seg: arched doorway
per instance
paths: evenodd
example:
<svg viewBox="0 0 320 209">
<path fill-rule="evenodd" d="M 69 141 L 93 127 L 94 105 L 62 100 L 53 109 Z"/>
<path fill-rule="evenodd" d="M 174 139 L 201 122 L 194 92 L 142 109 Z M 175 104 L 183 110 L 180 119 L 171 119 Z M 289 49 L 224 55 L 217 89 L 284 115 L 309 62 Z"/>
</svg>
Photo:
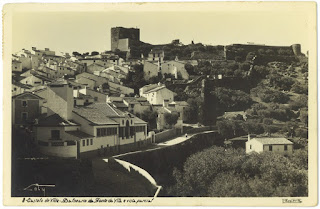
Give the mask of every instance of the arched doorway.
<svg viewBox="0 0 320 209">
<path fill-rule="evenodd" d="M 127 139 L 128 139 L 130 135 L 130 131 L 129 122 L 127 119 L 125 130 L 125 135 Z"/>
</svg>

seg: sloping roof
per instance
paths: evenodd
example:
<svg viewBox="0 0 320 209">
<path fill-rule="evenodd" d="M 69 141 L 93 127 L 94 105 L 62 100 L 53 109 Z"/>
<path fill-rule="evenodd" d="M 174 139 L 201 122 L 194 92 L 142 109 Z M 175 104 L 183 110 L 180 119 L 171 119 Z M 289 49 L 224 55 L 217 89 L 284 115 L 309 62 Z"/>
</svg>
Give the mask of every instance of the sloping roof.
<svg viewBox="0 0 320 209">
<path fill-rule="evenodd" d="M 89 65 L 86 67 L 94 66 L 95 65 L 103 68 L 107 68 L 106 67 L 100 64 L 96 63 L 93 63 Z"/>
<path fill-rule="evenodd" d="M 174 101 L 169 104 L 173 104 L 181 106 L 188 106 L 188 103 L 185 101 Z"/>
<path fill-rule="evenodd" d="M 12 62 L 21 63 L 19 60 L 14 60 L 16 59 L 12 60 Z"/>
<path fill-rule="evenodd" d="M 293 144 L 292 142 L 285 138 L 270 138 L 264 137 L 266 138 L 254 138 L 251 140 L 255 140 L 265 145 L 280 144 Z"/>
<path fill-rule="evenodd" d="M 77 130 L 75 131 L 64 131 L 67 133 L 80 139 L 88 138 L 95 137 L 84 132 Z"/>
<path fill-rule="evenodd" d="M 122 102 L 114 101 L 111 103 L 113 104 L 118 108 L 127 108 L 129 107 Z"/>
<path fill-rule="evenodd" d="M 122 99 L 129 103 L 136 103 L 143 102 L 147 102 L 147 99 L 143 97 L 137 97 L 139 98 L 135 97 L 125 97 Z"/>
<path fill-rule="evenodd" d="M 38 78 L 44 81 L 53 81 L 53 79 L 50 79 L 46 77 L 42 76 L 38 74 L 34 74 L 34 75 L 27 76 L 29 77 L 33 76 Z"/>
<path fill-rule="evenodd" d="M 20 87 L 20 88 L 31 89 L 33 86 L 27 84 L 23 84 L 18 82 L 13 81 L 12 84 L 13 85 Z"/>
<path fill-rule="evenodd" d="M 74 126 L 79 125 L 73 122 L 69 121 L 68 121 L 64 119 L 57 114 L 53 114 L 53 115 L 39 119 L 38 124 L 34 125 L 37 126 L 45 126 L 43 127 L 52 126 Z"/>
<path fill-rule="evenodd" d="M 94 124 L 100 125 L 109 124 L 118 124 L 117 122 L 111 119 L 111 117 L 120 117 L 119 110 L 117 111 L 108 104 L 104 103 L 95 103 L 90 105 L 82 107 L 75 107 L 73 111 L 73 112 L 91 122 Z"/>
<path fill-rule="evenodd" d="M 136 124 L 146 124 L 148 123 L 139 118 L 135 116 L 133 119 L 133 122 Z"/>
<path fill-rule="evenodd" d="M 160 86 L 149 90 L 143 93 L 148 94 L 149 93 L 158 91 L 167 87 L 164 86 Z"/>
<path fill-rule="evenodd" d="M 35 94 L 29 92 L 25 92 L 20 94 L 19 94 L 12 97 L 14 99 L 36 99 L 43 100 L 45 99 Z"/>
<path fill-rule="evenodd" d="M 146 106 L 150 106 L 151 104 L 147 101 L 143 102 L 138 102 L 141 104 L 139 105 Z"/>
<path fill-rule="evenodd" d="M 12 76 L 12 80 L 13 80 L 17 82 L 18 82 L 26 78 L 26 77 L 18 75 L 14 75 Z"/>
</svg>

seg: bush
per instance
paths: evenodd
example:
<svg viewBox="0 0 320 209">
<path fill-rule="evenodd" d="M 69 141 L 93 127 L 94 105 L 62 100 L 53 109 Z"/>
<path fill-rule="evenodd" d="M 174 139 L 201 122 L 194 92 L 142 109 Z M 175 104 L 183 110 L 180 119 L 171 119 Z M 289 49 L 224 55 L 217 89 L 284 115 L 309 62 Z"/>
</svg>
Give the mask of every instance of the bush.
<svg viewBox="0 0 320 209">
<path fill-rule="evenodd" d="M 223 197 L 264 197 L 281 196 L 290 197 L 307 196 L 308 181 L 307 180 L 307 170 L 304 168 L 297 168 L 297 165 L 302 164 L 304 160 L 301 162 L 297 162 L 296 158 L 289 158 L 270 152 L 266 152 L 259 154 L 253 153 L 247 156 L 243 150 L 227 149 L 220 147 L 212 147 L 192 155 L 185 162 L 182 170 L 175 169 L 173 174 L 176 182 L 170 189 L 170 196 L 198 196 L 202 197 L 206 196 Z"/>
</svg>

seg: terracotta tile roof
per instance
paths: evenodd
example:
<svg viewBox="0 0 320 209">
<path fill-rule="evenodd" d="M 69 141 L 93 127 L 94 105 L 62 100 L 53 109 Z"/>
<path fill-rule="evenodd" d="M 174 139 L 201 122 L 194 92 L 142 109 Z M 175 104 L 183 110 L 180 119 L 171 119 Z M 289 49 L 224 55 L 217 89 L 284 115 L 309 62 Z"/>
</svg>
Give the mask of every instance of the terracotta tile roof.
<svg viewBox="0 0 320 209">
<path fill-rule="evenodd" d="M 265 145 L 280 144 L 293 144 L 292 142 L 285 138 L 269 138 L 265 137 L 267 138 L 254 138 L 251 140 L 255 140 Z"/>
</svg>

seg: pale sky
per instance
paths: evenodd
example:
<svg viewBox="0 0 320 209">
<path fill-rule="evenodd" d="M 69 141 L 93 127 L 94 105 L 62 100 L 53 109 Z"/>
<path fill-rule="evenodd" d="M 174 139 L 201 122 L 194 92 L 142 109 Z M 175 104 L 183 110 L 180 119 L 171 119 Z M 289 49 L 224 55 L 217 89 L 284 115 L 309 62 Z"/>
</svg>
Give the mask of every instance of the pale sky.
<svg viewBox="0 0 320 209">
<path fill-rule="evenodd" d="M 19 51 L 23 48 L 31 49 L 34 46 L 40 49 L 47 48 L 58 51 L 69 52 L 75 51 L 82 52 L 102 51 L 110 50 L 110 29 L 117 26 L 128 27 L 136 27 L 140 28 L 140 40 L 152 44 L 160 44 L 169 43 L 174 39 L 179 39 L 184 44 L 190 44 L 192 39 L 196 43 L 200 42 L 204 44 L 217 45 L 224 45 L 236 43 L 242 43 L 253 42 L 259 44 L 288 46 L 297 43 L 301 44 L 303 53 L 308 50 L 308 32 L 311 29 L 304 12 L 296 11 L 292 9 L 287 11 L 281 10 L 255 11 L 255 10 L 232 12 L 227 10 L 211 11 L 210 12 L 204 11 L 200 12 L 190 11 L 185 12 L 181 11 L 163 11 L 141 12 L 128 11 L 124 12 L 106 10 L 94 12 L 95 11 L 74 12 L 54 11 L 50 12 L 34 11 L 15 11 L 13 14 L 12 30 L 13 34 L 13 52 Z"/>
</svg>

